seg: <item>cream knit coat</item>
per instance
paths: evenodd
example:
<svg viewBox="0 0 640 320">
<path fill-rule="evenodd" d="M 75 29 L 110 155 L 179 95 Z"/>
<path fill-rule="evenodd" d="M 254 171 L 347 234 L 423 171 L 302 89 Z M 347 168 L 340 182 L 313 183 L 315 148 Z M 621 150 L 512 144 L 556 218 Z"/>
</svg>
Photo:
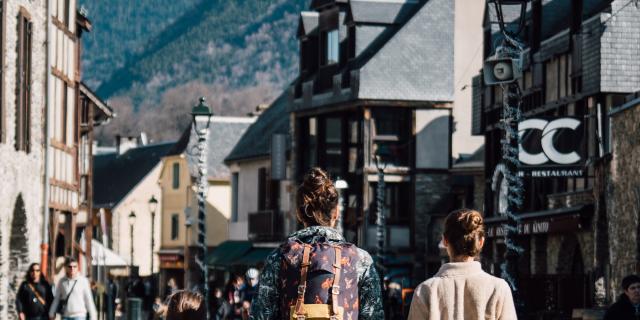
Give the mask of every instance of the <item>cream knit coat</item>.
<svg viewBox="0 0 640 320">
<path fill-rule="evenodd" d="M 414 294 L 410 309 L 408 320 L 513 320 L 517 319 L 516 313 L 510 288 L 504 280 L 490 275 L 483 271 L 479 262 L 460 262 L 456 263 L 447 263 L 442 265 L 438 273 L 418 286 Z"/>
</svg>

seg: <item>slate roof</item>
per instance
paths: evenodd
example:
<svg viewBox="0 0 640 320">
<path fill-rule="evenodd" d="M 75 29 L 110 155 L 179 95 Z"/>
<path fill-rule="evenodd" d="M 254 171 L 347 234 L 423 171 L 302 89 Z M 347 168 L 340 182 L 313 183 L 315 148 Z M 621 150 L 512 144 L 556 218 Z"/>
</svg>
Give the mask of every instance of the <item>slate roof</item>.
<svg viewBox="0 0 640 320">
<path fill-rule="evenodd" d="M 229 162 L 249 159 L 270 156 L 270 150 L 271 136 L 276 133 L 285 134 L 289 134 L 290 126 L 289 116 L 287 108 L 288 100 L 288 91 L 285 90 L 258 118 L 247 130 L 226 158 L 225 162 Z M 291 145 L 287 142 L 287 146 Z"/>
<path fill-rule="evenodd" d="M 417 5 L 412 4 L 408 10 L 413 10 L 414 14 L 406 13 L 408 20 L 398 27 L 391 27 L 372 43 L 371 48 L 357 58 L 360 70 L 358 98 L 364 99 L 427 101 L 452 101 L 454 93 L 453 85 L 454 65 L 454 5 L 452 0 L 430 0 Z M 372 5 L 379 1 L 370 1 Z"/>
<path fill-rule="evenodd" d="M 255 120 L 255 118 L 243 117 L 218 117 L 214 116 L 211 120 L 209 131 L 208 144 L 207 169 L 208 178 L 218 180 L 226 180 L 230 178 L 230 172 L 228 168 L 224 163 L 224 159 L 231 151 L 249 127 Z M 196 150 L 197 140 L 197 136 L 191 127 L 187 129 L 190 134 L 186 144 L 182 141 L 184 147 L 180 153 L 184 152 L 189 166 L 190 176 L 197 177 L 197 154 Z M 171 151 L 174 152 L 180 151 L 178 148 Z M 183 134 L 183 140 L 187 138 Z"/>
<path fill-rule="evenodd" d="M 452 171 L 470 171 L 476 169 L 480 169 L 484 168 L 485 146 L 483 145 L 477 149 L 473 154 L 467 155 L 461 155 L 455 162 L 452 166 Z"/>
<path fill-rule="evenodd" d="M 113 208 L 132 190 L 133 190 L 160 161 L 172 147 L 175 142 L 170 142 L 144 146 L 128 150 L 121 155 L 114 153 L 108 153 L 94 156 L 94 168 L 93 183 L 94 189 L 93 202 L 95 207 L 102 208 Z"/>
<path fill-rule="evenodd" d="M 405 22 L 408 14 L 415 10 L 415 6 L 420 2 L 417 0 L 380 0 L 376 1 L 366 0 L 350 0 L 350 7 L 353 21 L 364 23 L 373 23 L 392 24 Z"/>
<path fill-rule="evenodd" d="M 359 0 L 341 1 L 333 0 L 347 4 L 341 8 L 346 9 L 345 21 L 340 23 L 340 35 L 346 35 L 347 25 L 355 25 L 356 57 L 344 64 L 334 74 L 320 73 L 306 75 L 298 81 L 295 86 L 305 92 L 310 91 L 312 80 L 325 84 L 333 79 L 314 79 L 318 77 L 332 77 L 338 80 L 342 75 L 342 90 L 334 90 L 332 96 L 329 88 L 323 87 L 324 92 L 313 92 L 313 98 L 296 100 L 292 108 L 310 108 L 356 100 L 383 100 L 409 102 L 444 102 L 453 100 L 454 14 L 453 0 Z M 298 31 L 308 29 L 301 15 Z M 334 88 L 339 88 L 335 82 Z M 311 9 L 315 8 L 312 2 Z"/>
</svg>

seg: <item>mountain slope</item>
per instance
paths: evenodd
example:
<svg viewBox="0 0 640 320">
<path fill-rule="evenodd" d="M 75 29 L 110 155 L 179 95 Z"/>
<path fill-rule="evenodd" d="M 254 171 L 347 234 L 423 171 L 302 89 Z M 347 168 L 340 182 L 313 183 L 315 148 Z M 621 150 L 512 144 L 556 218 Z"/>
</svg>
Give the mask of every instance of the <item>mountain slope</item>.
<svg viewBox="0 0 640 320">
<path fill-rule="evenodd" d="M 110 97 L 134 88 L 142 87 L 152 92 L 157 90 L 161 92 L 168 88 L 190 81 L 197 80 L 207 83 L 228 85 L 232 88 L 240 88 L 254 85 L 266 81 L 280 86 L 287 82 L 295 72 L 297 67 L 297 44 L 295 37 L 297 13 L 303 9 L 304 1 L 278 0 L 214 0 L 201 3 L 172 24 L 145 46 L 145 50 L 132 59 L 122 68 L 116 71 L 111 78 L 98 88 L 98 94 L 104 97 Z M 141 98 L 134 96 L 134 100 Z"/>
<path fill-rule="evenodd" d="M 94 88 L 109 78 L 115 69 L 124 66 L 126 61 L 130 59 L 143 50 L 145 44 L 169 25 L 173 24 L 175 20 L 203 0 L 164 0 L 142 1 L 120 0 L 99 1 L 91 0 L 80 0 L 80 4 L 87 12 L 94 26 L 92 32 L 83 34 L 82 39 L 83 51 L 83 81 Z"/>
<path fill-rule="evenodd" d="M 197 1 L 191 0 L 192 7 L 180 7 L 185 13 L 173 19 L 165 28 L 146 38 L 143 45 L 136 47 L 143 40 L 139 39 L 126 48 L 140 48 L 125 52 L 126 60 L 120 68 L 112 68 L 105 80 L 98 76 L 94 77 L 98 94 L 109 101 L 119 116 L 109 124 L 98 131 L 98 138 L 104 142 L 110 142 L 115 135 L 136 135 L 143 131 L 154 141 L 177 139 L 189 121 L 188 112 L 199 96 L 205 96 L 217 115 L 244 115 L 260 103 L 268 103 L 280 93 L 296 75 L 298 66 L 298 47 L 296 35 L 299 12 L 307 7 L 309 0 L 215 0 Z M 100 59 L 89 57 L 93 52 L 85 52 L 83 60 L 96 64 L 87 66 L 85 70 L 92 68 L 103 69 L 105 64 L 120 58 Z M 95 30 L 103 26 L 99 23 L 94 23 Z M 145 4 L 154 2 L 150 0 L 138 0 Z M 154 9 L 146 14 L 156 14 Z"/>
</svg>

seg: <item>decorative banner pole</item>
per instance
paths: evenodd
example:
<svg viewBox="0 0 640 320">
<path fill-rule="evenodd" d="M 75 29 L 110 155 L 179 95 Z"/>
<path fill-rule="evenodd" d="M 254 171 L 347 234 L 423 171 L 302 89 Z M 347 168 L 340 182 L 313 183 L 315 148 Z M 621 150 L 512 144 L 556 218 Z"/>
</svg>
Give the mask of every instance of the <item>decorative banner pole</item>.
<svg viewBox="0 0 640 320">
<path fill-rule="evenodd" d="M 197 264 L 201 270 L 202 291 L 205 301 L 206 319 L 209 319 L 209 301 L 208 272 L 205 259 L 207 250 L 206 233 L 206 195 L 208 187 L 207 176 L 207 140 L 212 113 L 210 107 L 205 104 L 205 98 L 201 97 L 198 105 L 193 107 L 192 111 L 193 123 L 193 128 L 197 136 L 197 151 L 198 155 L 197 168 L 198 172 L 197 189 L 198 217 L 198 245 L 200 249 L 195 259 Z"/>
<path fill-rule="evenodd" d="M 502 148 L 502 162 L 505 167 L 503 179 L 507 181 L 507 204 L 504 213 L 507 219 L 503 226 L 505 233 L 505 260 L 501 267 L 501 277 L 507 281 L 513 291 L 516 307 L 521 310 L 524 306 L 518 290 L 518 263 L 519 257 L 523 250 L 516 242 L 518 234 L 519 217 L 516 213 L 521 209 L 523 202 L 523 182 L 518 173 L 519 161 L 519 140 L 518 125 L 522 118 L 520 108 L 522 98 L 518 80 L 521 76 L 521 56 L 524 49 L 522 44 L 516 39 L 524 27 L 528 0 L 487 0 L 488 5 L 494 7 L 498 24 L 503 37 L 502 45 L 496 48 L 496 54 L 485 61 L 483 74 L 487 85 L 500 85 L 503 93 L 503 110 L 501 122 L 501 126 L 505 133 L 504 139 L 501 140 Z M 503 12 L 517 12 L 513 7 L 519 8 L 519 15 L 514 21 L 505 21 Z"/>
<path fill-rule="evenodd" d="M 379 138 L 374 141 L 376 149 L 374 155 L 374 161 L 377 171 L 377 176 L 378 180 L 376 196 L 376 213 L 377 217 L 376 222 L 377 252 L 376 254 L 381 281 L 383 281 L 385 272 L 386 272 L 384 262 L 385 258 L 386 226 L 386 220 L 384 208 L 385 202 L 385 192 L 386 188 L 384 178 L 384 171 L 391 155 L 390 156 L 389 148 L 383 143 L 386 142 L 385 138 Z"/>
</svg>

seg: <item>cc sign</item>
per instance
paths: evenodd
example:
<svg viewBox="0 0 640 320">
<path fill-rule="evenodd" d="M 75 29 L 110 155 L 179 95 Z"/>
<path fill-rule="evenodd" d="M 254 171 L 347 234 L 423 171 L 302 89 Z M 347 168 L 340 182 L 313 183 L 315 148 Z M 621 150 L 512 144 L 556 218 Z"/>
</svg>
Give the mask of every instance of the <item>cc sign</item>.
<svg viewBox="0 0 640 320">
<path fill-rule="evenodd" d="M 574 118 L 561 118 L 552 120 L 548 120 L 537 118 L 533 118 L 520 122 L 518 126 L 519 136 L 523 137 L 524 133 L 530 130 L 537 130 L 541 131 L 540 145 L 542 150 L 536 153 L 530 153 L 523 145 L 522 140 L 519 145 L 519 159 L 522 164 L 527 165 L 540 165 L 549 163 L 553 165 L 566 165 L 575 164 L 581 160 L 581 156 L 576 150 L 568 152 L 562 152 L 558 150 L 558 139 L 557 134 L 562 129 L 575 131 L 581 126 L 581 122 Z M 578 147 L 580 143 L 573 143 L 574 146 Z"/>
</svg>

